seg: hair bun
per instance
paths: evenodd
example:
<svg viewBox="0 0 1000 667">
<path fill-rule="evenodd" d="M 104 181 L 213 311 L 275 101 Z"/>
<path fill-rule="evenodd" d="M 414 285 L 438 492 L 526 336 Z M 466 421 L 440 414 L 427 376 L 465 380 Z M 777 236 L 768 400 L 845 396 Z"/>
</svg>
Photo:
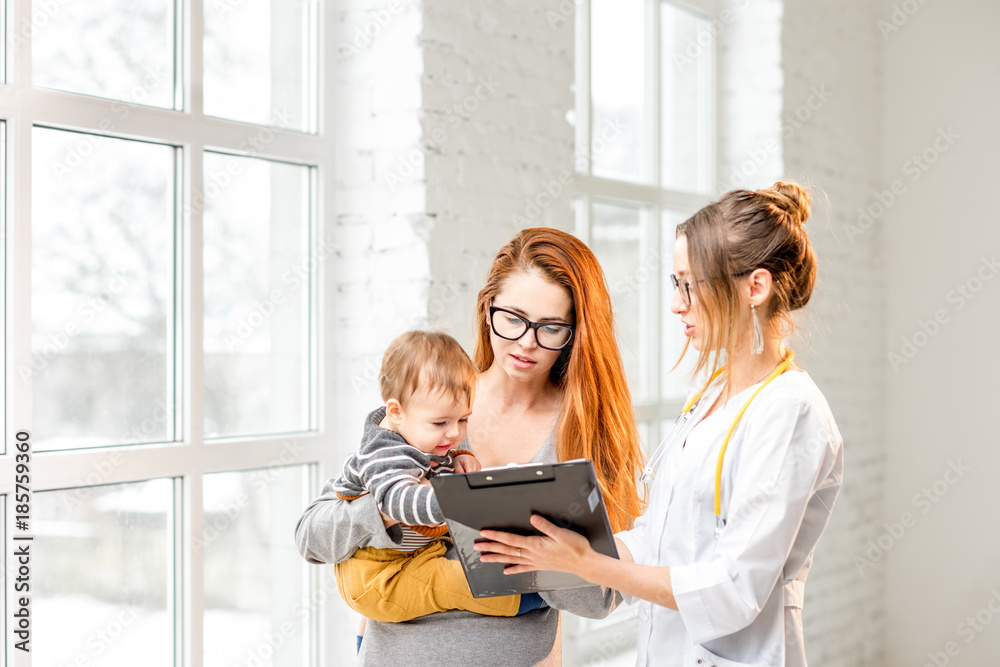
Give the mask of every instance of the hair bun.
<svg viewBox="0 0 1000 667">
<path fill-rule="evenodd" d="M 799 226 L 804 225 L 811 213 L 810 198 L 803 188 L 796 183 L 779 181 L 763 192 L 767 193 L 772 201 L 788 213 L 793 221 Z"/>
</svg>

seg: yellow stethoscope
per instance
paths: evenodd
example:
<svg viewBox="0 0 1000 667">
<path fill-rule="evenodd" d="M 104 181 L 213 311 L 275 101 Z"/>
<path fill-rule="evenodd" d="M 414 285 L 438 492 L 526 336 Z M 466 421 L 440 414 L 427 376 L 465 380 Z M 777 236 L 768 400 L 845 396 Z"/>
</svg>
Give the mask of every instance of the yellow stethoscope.
<svg viewBox="0 0 1000 667">
<path fill-rule="evenodd" d="M 717 540 L 726 522 L 721 513 L 721 484 L 724 459 L 729 441 L 743 415 L 755 397 L 775 378 L 788 370 L 794 358 L 794 352 L 789 348 L 784 358 L 749 398 L 735 417 L 723 441 L 716 464 L 714 498 L 714 508 L 716 519 L 716 536 Z M 655 478 L 657 464 L 667 450 L 666 445 L 684 425 L 707 389 L 727 367 L 718 369 L 698 392 L 693 395 L 685 405 L 680 415 L 643 470 L 641 480 L 647 484 Z"/>
</svg>

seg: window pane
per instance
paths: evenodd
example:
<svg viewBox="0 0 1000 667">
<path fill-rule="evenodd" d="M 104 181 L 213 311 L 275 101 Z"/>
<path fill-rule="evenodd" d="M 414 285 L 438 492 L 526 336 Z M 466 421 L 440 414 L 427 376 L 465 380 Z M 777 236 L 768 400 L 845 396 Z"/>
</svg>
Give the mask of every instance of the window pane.
<svg viewBox="0 0 1000 667">
<path fill-rule="evenodd" d="M 642 446 L 650 454 L 655 448 L 656 444 L 651 442 L 652 423 L 646 421 L 642 421 L 637 424 L 641 447 Z"/>
<path fill-rule="evenodd" d="M 29 34 L 32 45 L 32 77 L 35 85 L 158 107 L 173 108 L 175 84 L 174 69 L 174 2 L 170 0 L 89 0 L 85 3 L 50 0 L 33 0 L 32 5 L 33 33 Z M 28 30 L 27 25 L 13 30 Z"/>
<path fill-rule="evenodd" d="M 315 42 L 311 37 L 314 31 L 316 12 L 313 0 L 243 0 L 239 2 L 204 2 L 204 113 L 208 115 L 253 123 L 307 131 L 312 129 L 312 110 L 310 100 L 314 99 L 315 80 L 312 76 Z"/>
<path fill-rule="evenodd" d="M 688 190 L 706 191 L 710 189 L 711 151 L 711 92 L 715 39 L 708 22 L 669 3 L 662 3 L 661 8 L 661 31 L 662 75 L 661 126 L 662 148 L 661 173 L 663 187 Z"/>
<path fill-rule="evenodd" d="M 655 274 L 655 266 L 651 272 L 649 258 L 643 256 L 641 209 L 598 202 L 594 202 L 591 230 L 591 247 L 603 267 L 610 290 L 614 308 L 616 332 L 633 400 L 642 400 L 647 394 L 647 375 L 645 366 L 640 363 L 645 327 L 643 302 L 648 290 L 648 282 Z"/>
<path fill-rule="evenodd" d="M 660 445 L 663 438 L 666 438 L 675 424 L 677 418 L 667 419 L 659 421 L 659 430 L 656 442 L 649 442 L 648 449 L 649 456 L 652 456 Z M 676 440 L 670 444 L 676 447 Z M 680 415 L 681 410 L 678 410 L 678 418 Z"/>
<path fill-rule="evenodd" d="M 308 357 L 309 353 L 309 293 L 318 264 L 309 254 L 310 202 L 310 168 L 259 159 L 209 153 L 205 154 L 204 273 L 205 435 L 215 437 L 300 431 L 309 429 Z"/>
<path fill-rule="evenodd" d="M 683 363 L 674 370 L 670 370 L 678 360 L 685 343 L 684 327 L 679 316 L 670 311 L 670 307 L 675 291 L 670 276 L 674 271 L 673 257 L 676 227 L 688 218 L 689 214 L 666 210 L 662 212 L 661 245 L 662 255 L 665 259 L 661 273 L 661 334 L 660 339 L 662 363 L 661 388 L 661 400 L 684 400 L 691 384 L 690 374 L 698 357 L 698 352 L 693 346 L 689 346 Z"/>
<path fill-rule="evenodd" d="M 592 153 L 593 175 L 636 181 L 646 179 L 645 166 L 648 149 L 644 121 L 645 101 L 644 2 L 613 0 L 593 0 L 591 8 L 591 37 Z"/>
<path fill-rule="evenodd" d="M 166 666 L 174 665 L 173 571 L 173 480 L 161 479 L 137 483 L 78 488 L 34 493 L 34 562 L 33 566 L 34 646 L 35 665 L 99 665 L 103 667 Z"/>
<path fill-rule="evenodd" d="M 297 552 L 291 532 L 307 500 L 307 466 L 274 467 L 252 471 L 211 474 L 204 477 L 205 534 L 203 542 L 195 547 L 203 549 L 205 604 L 204 633 L 205 665 L 308 665 L 309 618 L 301 612 L 307 607 L 308 566 Z"/>
<path fill-rule="evenodd" d="M 17 368 L 20 380 L 32 379 L 36 450 L 168 441 L 173 439 L 172 340 L 175 185 L 175 148 L 161 145 L 37 127 L 33 133 L 32 218 L 32 368 Z"/>
</svg>

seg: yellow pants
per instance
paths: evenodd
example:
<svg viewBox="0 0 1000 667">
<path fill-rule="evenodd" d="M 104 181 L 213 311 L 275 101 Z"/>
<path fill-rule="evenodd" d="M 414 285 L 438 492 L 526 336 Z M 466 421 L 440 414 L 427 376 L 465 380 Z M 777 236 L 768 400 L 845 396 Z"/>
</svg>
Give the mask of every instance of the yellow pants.
<svg viewBox="0 0 1000 667">
<path fill-rule="evenodd" d="M 516 616 L 521 596 L 516 595 L 482 598 L 474 598 L 468 586 L 460 563 L 444 557 L 446 546 L 440 539 L 413 552 L 406 552 L 368 547 L 357 551 L 352 557 L 333 566 L 341 596 L 350 607 L 367 618 L 383 622 L 403 622 L 432 613 L 450 610 L 464 610 L 491 616 Z"/>
</svg>

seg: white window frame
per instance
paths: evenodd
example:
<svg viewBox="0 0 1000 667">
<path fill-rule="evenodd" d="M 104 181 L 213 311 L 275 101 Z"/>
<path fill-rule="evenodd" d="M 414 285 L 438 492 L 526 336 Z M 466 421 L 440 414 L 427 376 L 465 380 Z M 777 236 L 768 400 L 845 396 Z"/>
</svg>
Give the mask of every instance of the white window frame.
<svg viewBox="0 0 1000 667">
<path fill-rule="evenodd" d="M 32 86 L 31 39 L 4 39 L 6 51 L 2 59 L 6 84 L 0 84 L 0 119 L 5 123 L 4 162 L 3 292 L 5 449 L 0 458 L 0 492 L 9 522 L 13 516 L 15 431 L 34 431 L 32 388 L 15 372 L 19 366 L 32 367 L 31 277 L 32 127 L 43 125 L 120 138 L 146 140 L 178 147 L 177 211 L 175 215 L 175 327 L 168 338 L 173 344 L 175 395 L 183 398 L 175 405 L 175 442 L 39 453 L 33 455 L 31 487 L 34 492 L 75 488 L 95 470 L 103 470 L 99 484 L 117 484 L 164 478 L 174 479 L 174 555 L 174 598 L 167 605 L 174 617 L 175 665 L 202 666 L 204 608 L 202 555 L 192 537 L 204 535 L 203 480 L 205 474 L 267 468 L 287 461 L 282 454 L 291 444 L 302 452 L 290 465 L 308 465 L 306 498 L 314 497 L 319 487 L 319 469 L 331 470 L 340 464 L 323 416 L 335 408 L 332 393 L 328 388 L 325 360 L 332 357 L 324 338 L 333 311 L 326 306 L 323 263 L 313 276 L 310 297 L 310 431 L 286 435 L 236 437 L 206 442 L 203 435 L 203 328 L 202 211 L 192 205 L 192 193 L 203 190 L 203 153 L 208 150 L 247 155 L 240 145 L 265 126 L 205 116 L 202 112 L 201 74 L 204 0 L 177 0 L 175 36 L 178 110 L 131 105 L 129 116 L 109 132 L 99 125 L 117 101 Z M 253 156 L 312 166 L 311 253 L 317 260 L 317 236 L 333 232 L 328 193 L 334 192 L 333 87 L 327 60 L 335 55 L 331 40 L 337 29 L 336 12 L 319 0 L 312 35 L 316 40 L 311 75 L 316 85 L 309 118 L 315 134 L 270 127 L 274 138 Z M 319 604 L 308 620 L 310 665 L 320 665 L 322 638 L 329 622 Z M 8 0 L 2 15 L 6 36 L 32 17 L 32 0 Z M 13 577 L 6 577 L 5 591 L 8 610 L 15 598 Z M 309 567 L 309 589 L 316 592 L 319 578 L 315 568 Z M 6 631 L 6 658 L 14 660 L 13 636 Z M 11 534 L 4 530 L 5 555 L 14 547 Z"/>
<path fill-rule="evenodd" d="M 719 0 L 645 0 L 646 75 L 645 79 L 644 142 L 653 147 L 646 155 L 642 171 L 648 178 L 646 183 L 593 176 L 590 158 L 592 132 L 590 0 L 578 0 L 575 29 L 575 139 L 579 168 L 574 183 L 577 236 L 590 243 L 594 201 L 641 208 L 641 258 L 654 254 L 662 260 L 651 269 L 654 274 L 646 283 L 643 307 L 646 320 L 640 323 L 640 349 L 635 351 L 645 366 L 654 369 L 649 373 L 646 398 L 633 403 L 637 422 L 647 425 L 648 448 L 653 449 L 665 434 L 664 421 L 672 422 L 682 408 L 683 399 L 677 398 L 661 400 L 661 367 L 673 365 L 674 359 L 663 359 L 660 344 L 664 312 L 669 310 L 672 294 L 664 290 L 664 277 L 671 272 L 672 258 L 660 251 L 663 211 L 691 214 L 711 201 L 713 194 L 661 187 L 661 96 L 660 7 L 667 2 L 710 20 L 719 15 Z M 607 656 L 634 648 L 618 641 L 622 632 L 636 624 L 635 607 L 627 607 L 600 621 L 581 619 L 567 625 L 567 664 L 590 663 L 596 656 Z M 710 58 L 712 100 L 709 108 L 708 183 L 716 183 L 717 155 L 717 38 L 713 38 L 707 53 L 700 56 Z"/>
</svg>

